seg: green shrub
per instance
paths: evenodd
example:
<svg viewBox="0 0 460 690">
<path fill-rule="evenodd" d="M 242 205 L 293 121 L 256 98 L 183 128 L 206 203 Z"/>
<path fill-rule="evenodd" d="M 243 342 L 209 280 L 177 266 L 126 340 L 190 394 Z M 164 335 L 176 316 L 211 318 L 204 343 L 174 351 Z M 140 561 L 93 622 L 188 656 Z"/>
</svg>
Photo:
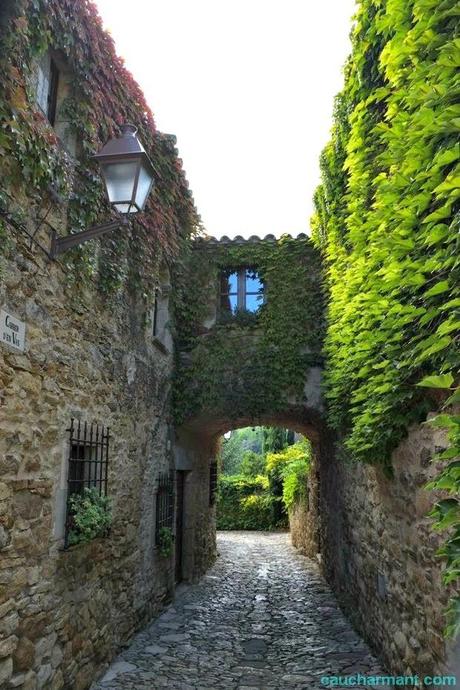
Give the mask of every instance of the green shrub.
<svg viewBox="0 0 460 690">
<path fill-rule="evenodd" d="M 68 534 L 68 544 L 71 545 L 88 542 L 97 537 L 106 536 L 111 525 L 112 521 L 111 503 L 108 497 L 100 495 L 96 489 L 92 488 L 85 488 L 82 494 L 71 496 L 69 500 L 70 506 L 70 526 Z"/>
<path fill-rule="evenodd" d="M 253 477 L 260 475 L 264 472 L 265 468 L 265 457 L 262 455 L 254 452 L 250 450 L 244 452 L 242 460 L 240 466 L 240 471 L 242 475 Z"/>
<path fill-rule="evenodd" d="M 305 459 L 298 459 L 287 464 L 283 471 L 283 503 L 287 511 L 291 511 L 295 504 L 301 502 L 308 508 L 308 480 L 310 469 L 310 463 Z"/>
<path fill-rule="evenodd" d="M 306 501 L 308 494 L 307 490 L 308 482 L 308 476 L 311 464 L 311 444 L 307 439 L 304 439 L 292 445 L 277 453 L 269 453 L 266 457 L 266 467 L 272 494 L 282 496 L 282 503 L 286 511 L 291 510 L 293 506 L 297 501 L 302 500 Z"/>
<path fill-rule="evenodd" d="M 280 499 L 270 494 L 268 478 L 263 476 L 251 477 L 241 475 L 221 476 L 219 480 L 219 487 L 217 505 L 217 529 L 254 530 L 268 530 L 284 526 L 284 523 L 280 524 L 276 519 L 278 503 Z"/>
</svg>

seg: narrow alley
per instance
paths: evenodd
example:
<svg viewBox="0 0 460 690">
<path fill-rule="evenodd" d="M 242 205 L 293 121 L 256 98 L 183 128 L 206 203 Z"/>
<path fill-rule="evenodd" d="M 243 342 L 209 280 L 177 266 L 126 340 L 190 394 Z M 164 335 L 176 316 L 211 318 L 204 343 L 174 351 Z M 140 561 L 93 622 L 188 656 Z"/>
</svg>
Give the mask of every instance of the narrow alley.
<svg viewBox="0 0 460 690">
<path fill-rule="evenodd" d="M 199 584 L 179 589 L 175 602 L 156 621 L 135 637 L 131 645 L 115 661 L 93 690 L 155 690 L 161 688 L 192 690 L 290 688 L 315 689 L 323 687 L 321 677 L 356 673 L 375 675 L 382 671 L 366 645 L 353 631 L 339 609 L 331 592 L 312 561 L 298 554 L 290 544 L 288 533 L 222 532 L 218 536 L 219 556 L 215 565 Z"/>
</svg>

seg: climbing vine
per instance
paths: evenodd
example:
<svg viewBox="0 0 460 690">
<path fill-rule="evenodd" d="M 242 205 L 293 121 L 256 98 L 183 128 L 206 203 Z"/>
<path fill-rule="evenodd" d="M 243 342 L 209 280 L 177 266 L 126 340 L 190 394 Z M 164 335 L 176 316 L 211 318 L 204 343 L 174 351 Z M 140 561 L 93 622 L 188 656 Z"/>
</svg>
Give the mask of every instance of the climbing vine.
<svg viewBox="0 0 460 690">
<path fill-rule="evenodd" d="M 459 7 L 455 0 L 364 0 L 360 3 L 353 35 L 353 52 L 346 68 L 345 87 L 337 99 L 332 139 L 321 156 L 322 183 L 315 195 L 314 239 L 326 258 L 330 298 L 326 344 L 327 366 L 326 381 L 331 423 L 346 436 L 346 446 L 361 460 L 389 465 L 390 454 L 404 436 L 410 423 L 422 420 L 433 405 L 433 398 L 415 385 L 424 374 L 458 372 L 458 341 L 460 296 L 459 237 L 460 186 L 459 169 L 460 106 L 455 102 L 458 95 L 458 68 L 460 64 Z"/>
<path fill-rule="evenodd" d="M 46 209 L 51 199 L 50 194 L 59 194 L 66 206 L 68 231 L 77 231 L 107 218 L 109 211 L 99 174 L 91 157 L 108 139 L 118 133 L 118 126 L 125 122 L 132 122 L 138 127 L 139 135 L 154 165 L 156 187 L 148 202 L 145 213 L 135 223 L 130 237 L 112 233 L 101 241 L 102 249 L 96 262 L 94 248 L 86 245 L 74 249 L 61 260 L 66 264 L 74 264 L 74 270 L 65 274 L 78 277 L 78 284 L 97 277 L 103 293 L 116 292 L 124 284 L 142 285 L 145 292 L 151 291 L 157 277 L 160 253 L 167 261 L 177 256 L 182 240 L 194 233 L 199 221 L 175 146 L 174 138 L 157 132 L 151 111 L 139 87 L 116 54 L 112 38 L 105 32 L 94 4 L 85 0 L 6 0 L 0 11 L 0 67 L 2 74 L 2 89 L 0 93 L 0 154 L 2 158 L 2 181 L 5 189 L 26 192 L 30 203 Z M 77 143 L 76 159 L 70 155 L 34 102 L 33 75 L 36 62 L 47 49 L 54 52 L 68 71 L 71 85 L 59 107 L 59 118 L 64 120 Z"/>
<path fill-rule="evenodd" d="M 177 421 L 181 423 L 206 409 L 232 420 L 242 416 L 255 418 L 265 413 L 284 409 L 288 398 L 295 398 L 302 402 L 305 377 L 308 367 L 320 364 L 323 327 L 323 304 L 318 254 L 306 237 L 294 239 L 288 235 L 278 240 L 252 241 L 237 243 L 199 240 L 175 278 L 176 292 L 175 313 L 179 354 L 174 397 Z M 225 268 L 256 267 L 264 283 L 266 300 L 257 314 L 244 312 L 236 316 L 223 315 L 217 310 L 220 272 Z"/>
<path fill-rule="evenodd" d="M 446 559 L 445 580 L 450 584 L 459 576 L 458 443 L 458 418 L 453 411 L 459 402 L 458 393 L 448 394 L 458 384 L 460 307 L 459 223 L 460 219 L 460 118 L 458 69 L 460 65 L 459 4 L 454 0 L 360 0 L 352 37 L 353 49 L 345 70 L 345 87 L 336 99 L 332 137 L 321 156 L 322 182 L 315 194 L 314 240 L 325 258 L 329 294 L 328 325 L 326 339 L 326 390 L 330 420 L 355 458 L 372 463 L 380 463 L 391 473 L 391 453 L 405 435 L 410 423 L 423 421 L 431 409 L 447 408 L 432 422 L 447 429 L 451 446 L 436 458 L 449 463 L 430 487 L 450 492 L 451 496 L 438 502 L 433 511 L 437 529 L 448 530 L 447 540 L 440 553 Z M 458 597 L 450 607 L 448 633 L 455 633 L 460 610 Z"/>
<path fill-rule="evenodd" d="M 445 497 L 436 502 L 430 515 L 434 520 L 434 526 L 435 530 L 446 533 L 446 540 L 438 551 L 438 555 L 444 560 L 443 580 L 447 586 L 459 581 L 460 575 L 460 415 L 452 413 L 452 406 L 460 404 L 460 387 L 453 388 L 454 379 L 450 373 L 446 375 L 425 377 L 418 385 L 422 387 L 447 391 L 449 395 L 443 406 L 442 412 L 427 422 L 431 426 L 446 430 L 448 444 L 447 448 L 436 454 L 433 461 L 440 463 L 442 468 L 434 479 L 427 485 L 428 489 L 440 491 Z M 447 611 L 447 621 L 446 634 L 451 637 L 456 637 L 460 632 L 460 594 L 457 590 L 457 594 L 452 596 Z"/>
</svg>

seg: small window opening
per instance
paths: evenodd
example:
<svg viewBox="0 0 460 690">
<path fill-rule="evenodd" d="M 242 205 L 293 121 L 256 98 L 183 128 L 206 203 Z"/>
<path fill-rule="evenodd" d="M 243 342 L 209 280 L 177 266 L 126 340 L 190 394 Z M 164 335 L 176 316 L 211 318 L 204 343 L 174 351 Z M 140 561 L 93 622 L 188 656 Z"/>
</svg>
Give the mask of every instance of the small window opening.
<svg viewBox="0 0 460 690">
<path fill-rule="evenodd" d="M 221 308 L 234 314 L 239 310 L 247 311 L 255 313 L 259 310 L 264 301 L 264 287 L 263 282 L 256 270 L 247 267 L 238 270 L 226 269 L 221 275 Z"/>
<path fill-rule="evenodd" d="M 173 529 L 174 508 L 174 482 L 172 473 L 167 472 L 159 474 L 158 482 L 158 486 L 156 498 L 156 512 L 155 535 L 155 543 L 158 547 L 161 541 L 161 530 L 164 528 Z"/>
<path fill-rule="evenodd" d="M 37 65 L 36 72 L 36 103 L 47 118 L 50 124 L 54 126 L 56 119 L 57 101 L 59 82 L 59 71 L 55 62 L 52 58 L 49 52 L 45 52 Z"/>
<path fill-rule="evenodd" d="M 66 528 L 65 536 L 66 542 L 72 521 L 70 497 L 83 493 L 85 488 L 94 489 L 101 495 L 107 496 L 109 453 L 109 444 L 110 436 L 109 429 L 96 423 L 90 424 L 72 419 L 68 430 L 69 436 L 68 484 L 67 499 Z"/>
</svg>

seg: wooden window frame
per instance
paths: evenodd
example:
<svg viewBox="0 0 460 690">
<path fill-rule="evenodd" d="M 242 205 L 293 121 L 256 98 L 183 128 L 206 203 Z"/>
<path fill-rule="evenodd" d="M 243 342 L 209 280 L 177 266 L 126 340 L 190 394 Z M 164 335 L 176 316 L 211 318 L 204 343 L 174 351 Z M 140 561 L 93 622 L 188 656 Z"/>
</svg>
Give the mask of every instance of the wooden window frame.
<svg viewBox="0 0 460 690">
<path fill-rule="evenodd" d="M 236 307 L 238 311 L 243 311 L 247 310 L 247 297 L 255 295 L 263 295 L 262 305 L 265 301 L 265 290 L 263 282 L 256 268 L 249 266 L 235 269 L 227 268 L 222 270 L 220 278 L 220 308 L 226 311 L 232 311 L 231 306 L 229 310 L 225 303 L 225 299 L 237 295 L 237 305 Z M 253 291 L 248 292 L 246 289 L 246 283 L 247 273 L 252 271 L 257 274 L 260 281 L 263 287 L 263 292 L 257 291 L 253 292 Z M 237 277 L 237 292 L 226 292 L 222 289 L 224 278 L 235 273 Z"/>
</svg>

